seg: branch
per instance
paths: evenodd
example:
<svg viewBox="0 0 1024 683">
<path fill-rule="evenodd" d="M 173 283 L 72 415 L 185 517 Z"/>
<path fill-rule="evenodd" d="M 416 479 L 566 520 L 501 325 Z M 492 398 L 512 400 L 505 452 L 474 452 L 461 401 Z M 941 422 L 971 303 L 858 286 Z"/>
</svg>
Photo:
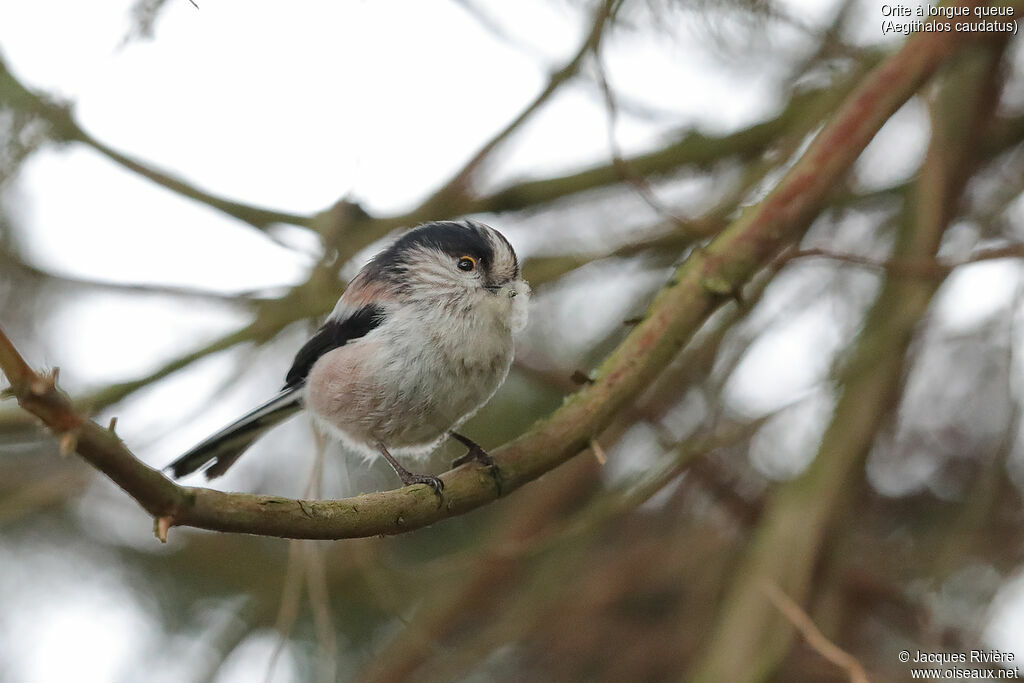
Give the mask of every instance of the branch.
<svg viewBox="0 0 1024 683">
<path fill-rule="evenodd" d="M 492 454 L 502 474 L 502 491 L 511 492 L 584 450 L 616 413 L 645 389 L 710 315 L 784 247 L 799 239 L 825 204 L 829 190 L 841 179 L 884 122 L 917 90 L 960 41 L 956 35 L 932 34 L 914 37 L 862 82 L 775 189 L 712 241 L 706 250 L 693 252 L 651 304 L 642 321 L 601 366 L 593 383 L 584 387 L 551 416 Z M 112 479 L 161 522 L 161 526 L 178 525 L 273 536 L 328 539 L 403 533 L 469 511 L 496 499 L 500 494 L 486 469 L 469 464 L 442 475 L 445 487 L 443 506 L 429 487 L 415 486 L 332 501 L 306 501 L 179 486 L 135 458 L 114 434 L 75 414 L 68 397 L 33 372 L 4 335 L 0 334 L 0 363 L 20 404 L 59 435 L 72 434 L 79 454 Z"/>
<path fill-rule="evenodd" d="M 249 205 L 219 197 L 187 183 L 167 172 L 119 152 L 89 135 L 75 120 L 69 106 L 61 104 L 35 92 L 21 84 L 7 68 L 5 63 L 0 58 L 0 92 L 5 100 L 12 102 L 16 108 L 31 112 L 49 124 L 56 139 L 66 142 L 78 142 L 86 145 L 118 164 L 168 189 L 212 207 L 262 230 L 275 223 L 308 224 L 308 217 Z"/>
<path fill-rule="evenodd" d="M 62 273 L 23 260 L 20 255 L 11 250 L 0 247 L 0 266 L 32 279 L 54 283 L 59 286 L 81 290 L 96 290 L 130 294 L 151 295 L 219 302 L 237 307 L 250 306 L 266 299 L 259 296 L 258 291 L 251 291 L 235 293 L 225 293 L 185 286 L 104 280 Z"/>
<path fill-rule="evenodd" d="M 515 118 L 489 140 L 446 182 L 416 208 L 406 214 L 380 218 L 366 217 L 352 221 L 343 216 L 335 216 L 332 209 L 322 212 L 312 219 L 311 225 L 322 237 L 325 244 L 338 248 L 341 256 L 346 260 L 374 240 L 397 228 L 432 220 L 445 219 L 460 215 L 493 211 L 481 205 L 480 200 L 473 198 L 470 188 L 474 176 L 492 153 L 508 139 L 525 123 L 566 83 L 578 73 L 587 54 L 597 49 L 605 29 L 623 0 L 602 0 L 595 11 L 590 28 L 578 49 L 564 66 L 551 74 L 545 87 Z M 342 235 L 346 238 L 344 247 L 339 247 Z M 353 237 L 362 244 L 353 244 Z"/>
<path fill-rule="evenodd" d="M 574 173 L 514 183 L 480 198 L 461 191 L 464 181 L 479 166 L 480 160 L 511 135 L 558 87 L 579 70 L 581 60 L 597 43 L 606 17 L 602 9 L 577 55 L 551 77 L 547 88 L 510 124 L 487 143 L 444 187 L 408 213 L 379 217 L 337 210 L 338 205 L 313 215 L 292 214 L 231 201 L 197 188 L 146 162 L 127 156 L 91 136 L 75 121 L 70 108 L 20 84 L 0 59 L 0 91 L 5 102 L 19 110 L 30 112 L 48 123 L 55 140 L 88 145 L 111 160 L 164 187 L 227 214 L 263 231 L 278 222 L 307 227 L 322 235 L 326 243 L 334 245 L 345 236 L 344 255 L 351 255 L 393 230 L 426 221 L 445 219 L 471 213 L 499 213 L 533 208 L 579 193 L 622 182 L 615 164 L 602 164 Z M 825 110 L 851 87 L 855 79 L 847 78 L 829 90 L 794 96 L 776 118 L 721 136 L 708 136 L 691 130 L 666 147 L 622 160 L 637 174 L 647 177 L 672 173 L 688 166 L 702 167 L 727 158 L 745 161 L 761 155 L 782 132 L 801 120 Z M 340 202 L 341 208 L 355 206 L 348 202 Z"/>
<path fill-rule="evenodd" d="M 424 202 L 424 206 L 447 202 L 451 197 L 463 194 L 468 187 L 473 176 L 491 154 L 496 149 L 537 112 L 555 93 L 564 84 L 574 77 L 580 69 L 586 56 L 597 50 L 607 25 L 613 17 L 622 0 L 601 0 L 587 33 L 578 49 L 565 65 L 551 74 L 545 87 L 512 121 L 479 149 L 462 168 L 429 199 Z"/>
<path fill-rule="evenodd" d="M 657 214 L 682 227 L 686 223 L 658 199 L 654 190 L 643 176 L 636 173 L 623 157 L 617 138 L 617 126 L 619 118 L 619 107 L 615 93 L 608 80 L 603 60 L 599 49 L 594 50 L 594 67 L 596 79 L 603 96 L 606 110 L 608 143 L 612 166 L 620 176 L 621 180 L 631 186 L 639 198 Z"/>
<path fill-rule="evenodd" d="M 880 260 L 853 254 L 835 252 L 821 248 L 812 248 L 795 250 L 781 256 L 779 262 L 786 263 L 797 258 L 823 258 L 882 270 L 893 274 L 927 278 L 943 278 L 956 269 L 970 264 L 1007 258 L 1024 258 L 1024 244 L 1016 243 L 1003 246 L 979 250 L 964 259 L 956 261 L 945 261 L 933 257 L 895 258 Z"/>
<path fill-rule="evenodd" d="M 307 216 L 250 205 L 220 197 L 188 183 L 165 171 L 124 154 L 97 140 L 76 126 L 76 140 L 88 146 L 118 164 L 176 193 L 204 204 L 242 221 L 264 232 L 273 225 L 283 223 L 308 227 L 311 219 Z"/>
</svg>

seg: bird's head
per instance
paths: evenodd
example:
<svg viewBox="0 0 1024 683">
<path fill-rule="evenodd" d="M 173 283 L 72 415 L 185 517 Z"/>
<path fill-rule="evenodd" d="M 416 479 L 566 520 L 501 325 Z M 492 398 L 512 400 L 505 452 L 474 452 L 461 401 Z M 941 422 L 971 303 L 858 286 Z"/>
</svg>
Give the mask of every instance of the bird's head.
<svg viewBox="0 0 1024 683">
<path fill-rule="evenodd" d="M 492 315 L 515 328 L 522 327 L 530 287 L 522 280 L 517 255 L 508 240 L 498 231 L 479 222 L 467 221 L 430 222 L 408 231 L 375 257 L 366 267 L 366 277 L 386 283 L 386 287 L 399 301 L 443 307 L 453 314 Z"/>
</svg>

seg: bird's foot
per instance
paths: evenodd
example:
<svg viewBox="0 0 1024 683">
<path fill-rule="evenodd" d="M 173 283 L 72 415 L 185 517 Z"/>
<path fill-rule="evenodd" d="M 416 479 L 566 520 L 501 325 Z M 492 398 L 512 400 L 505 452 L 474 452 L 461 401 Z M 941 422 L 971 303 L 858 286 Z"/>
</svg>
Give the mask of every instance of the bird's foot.
<svg viewBox="0 0 1024 683">
<path fill-rule="evenodd" d="M 438 476 L 415 474 L 405 471 L 404 474 L 400 473 L 400 477 L 404 485 L 408 486 L 416 484 L 424 484 L 431 487 L 438 496 L 442 498 L 442 494 L 444 487 L 444 483 Z"/>
<path fill-rule="evenodd" d="M 394 458 L 383 444 L 378 444 L 378 448 L 382 454 L 390 464 L 405 486 L 410 486 L 416 484 L 424 484 L 431 487 L 438 498 L 439 506 L 443 504 L 443 496 L 444 482 L 437 476 L 416 474 L 412 473 L 403 466 Z"/>
</svg>

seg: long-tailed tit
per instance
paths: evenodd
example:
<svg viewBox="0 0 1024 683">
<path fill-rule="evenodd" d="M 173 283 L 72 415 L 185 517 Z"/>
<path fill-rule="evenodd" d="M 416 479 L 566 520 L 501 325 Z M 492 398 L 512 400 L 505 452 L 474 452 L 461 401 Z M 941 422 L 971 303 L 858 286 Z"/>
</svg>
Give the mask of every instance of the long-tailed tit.
<svg viewBox="0 0 1024 683">
<path fill-rule="evenodd" d="M 408 232 L 378 254 L 357 274 L 321 328 L 298 352 L 280 393 L 193 448 L 168 466 L 177 478 L 205 467 L 208 479 L 222 475 L 263 432 L 304 407 L 320 427 L 369 459 L 383 454 L 406 485 L 424 482 L 439 492 L 444 486 L 438 477 L 410 473 L 391 455 L 426 455 L 449 435 L 468 447 L 467 454 L 455 461 L 452 467 L 474 460 L 494 465 L 481 446 L 453 431 L 490 399 L 507 375 L 513 356 L 513 333 L 525 324 L 529 287 L 522 279 L 516 253 L 503 234 L 476 221 L 427 223 Z"/>
</svg>

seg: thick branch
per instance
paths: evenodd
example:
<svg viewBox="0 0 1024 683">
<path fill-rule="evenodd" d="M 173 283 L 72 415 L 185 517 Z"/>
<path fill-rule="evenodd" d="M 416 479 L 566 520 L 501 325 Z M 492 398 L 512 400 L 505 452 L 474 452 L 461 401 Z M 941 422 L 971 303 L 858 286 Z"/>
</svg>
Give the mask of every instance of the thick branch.
<svg viewBox="0 0 1024 683">
<path fill-rule="evenodd" d="M 493 454 L 502 475 L 504 492 L 514 490 L 579 453 L 597 433 L 661 371 L 706 319 L 782 248 L 798 239 L 824 205 L 828 192 L 847 171 L 879 128 L 917 89 L 949 54 L 960 38 L 950 35 L 916 36 L 864 80 L 769 196 L 746 212 L 703 251 L 694 252 L 655 299 L 643 320 L 601 367 L 595 382 L 585 387 L 554 414 Z M 22 406 L 42 419 L 54 432 L 76 434 L 78 452 L 135 497 L 146 510 L 170 523 L 218 530 L 304 538 L 337 538 L 403 533 L 470 510 L 492 501 L 500 494 L 486 470 L 469 464 L 446 474 L 443 506 L 428 487 L 416 486 L 333 501 L 302 501 L 178 486 L 136 459 L 112 433 L 73 414 L 68 398 L 52 387 L 38 384 L 40 378 L 31 372 L 6 338 L 0 335 L 0 362 Z"/>
</svg>

